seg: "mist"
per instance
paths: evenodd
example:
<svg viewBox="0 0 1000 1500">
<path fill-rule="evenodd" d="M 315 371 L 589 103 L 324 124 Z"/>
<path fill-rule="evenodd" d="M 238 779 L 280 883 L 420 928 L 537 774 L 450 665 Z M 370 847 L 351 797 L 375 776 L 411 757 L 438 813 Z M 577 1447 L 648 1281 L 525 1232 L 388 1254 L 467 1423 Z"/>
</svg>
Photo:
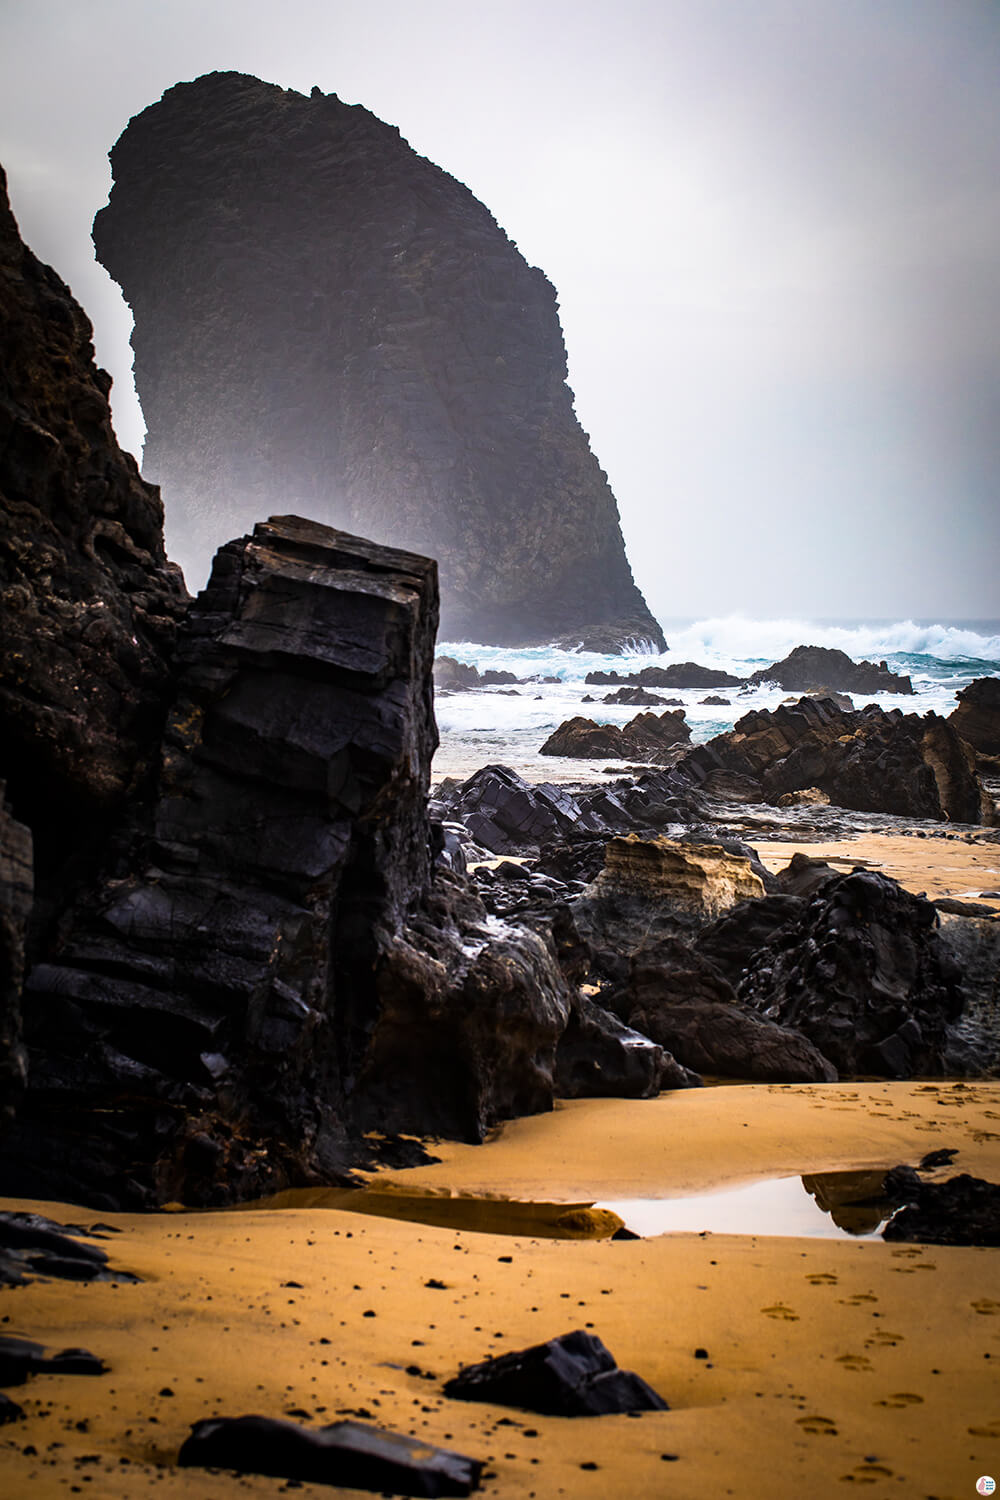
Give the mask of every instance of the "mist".
<svg viewBox="0 0 1000 1500">
<path fill-rule="evenodd" d="M 344 3 L 138 4 L 37 0 L 0 9 L 0 153 L 24 239 L 65 278 L 94 321 L 98 358 L 114 375 L 114 418 L 121 443 L 139 455 L 144 427 L 131 383 L 130 312 L 94 258 L 89 227 L 111 188 L 106 153 L 129 120 L 177 81 L 232 68 L 308 93 L 314 84 L 395 124 L 414 148 L 466 183 L 558 290 L 577 412 L 614 487 L 634 576 L 658 616 L 706 615 L 967 618 L 998 615 L 1000 416 L 1000 9 L 974 0 L 788 0 L 581 4 Z"/>
</svg>

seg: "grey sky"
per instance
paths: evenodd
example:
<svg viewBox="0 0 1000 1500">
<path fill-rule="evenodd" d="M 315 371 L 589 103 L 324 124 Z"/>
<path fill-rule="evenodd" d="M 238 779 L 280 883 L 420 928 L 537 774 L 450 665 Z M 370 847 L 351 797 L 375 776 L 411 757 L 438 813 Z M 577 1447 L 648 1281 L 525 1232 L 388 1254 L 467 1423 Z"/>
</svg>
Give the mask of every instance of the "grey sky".
<svg viewBox="0 0 1000 1500">
<path fill-rule="evenodd" d="M 106 154 L 127 121 L 175 82 L 229 67 L 307 92 L 314 83 L 395 123 L 413 147 L 464 181 L 558 289 L 578 412 L 617 494 L 634 574 L 658 614 L 1000 616 L 1000 6 L 993 0 L 446 0 L 41 0 L 0 0 L 0 151 L 24 238 L 67 279 L 94 321 L 99 358 L 115 375 L 114 413 L 121 442 L 138 453 L 143 427 L 130 387 L 129 313 L 93 256 L 88 229 L 111 184 Z"/>
</svg>

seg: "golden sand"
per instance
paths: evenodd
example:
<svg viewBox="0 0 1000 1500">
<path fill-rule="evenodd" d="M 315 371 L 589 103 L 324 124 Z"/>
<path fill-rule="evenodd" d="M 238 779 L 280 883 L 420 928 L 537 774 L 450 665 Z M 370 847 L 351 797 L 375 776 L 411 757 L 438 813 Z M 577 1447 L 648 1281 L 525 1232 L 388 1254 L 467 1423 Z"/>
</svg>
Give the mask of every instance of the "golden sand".
<svg viewBox="0 0 1000 1500">
<path fill-rule="evenodd" d="M 1000 1278 L 996 1250 L 898 1245 L 872 1240 L 678 1234 L 627 1242 L 535 1238 L 439 1227 L 321 1208 L 132 1216 L 9 1201 L 66 1221 L 115 1225 L 105 1244 L 115 1265 L 144 1277 L 140 1284 L 39 1282 L 0 1293 L 0 1332 L 93 1349 L 111 1368 L 104 1377 L 40 1376 L 11 1392 L 29 1418 L 0 1429 L 0 1495 L 9 1500 L 90 1495 L 96 1500 L 127 1500 L 148 1493 L 206 1500 L 284 1493 L 281 1480 L 177 1469 L 176 1455 L 193 1422 L 208 1415 L 291 1414 L 314 1425 L 353 1415 L 488 1460 L 483 1493 L 509 1500 L 568 1496 L 612 1500 L 869 1495 L 965 1500 L 983 1473 L 1000 1478 Z M 435 1142 L 440 1163 L 388 1175 L 398 1189 L 568 1202 L 702 1192 L 767 1177 L 912 1162 L 939 1146 L 958 1149 L 953 1169 L 1000 1180 L 1000 1083 L 914 1082 L 792 1086 L 734 1086 L 677 1092 L 652 1101 L 582 1100 L 510 1125 L 483 1148 Z M 459 1366 L 577 1328 L 589 1328 L 668 1400 L 671 1410 L 634 1418 L 558 1419 L 444 1399 L 440 1386 Z M 886 840 L 879 861 L 909 885 L 929 841 Z M 991 849 L 940 840 L 942 859 L 996 858 Z M 923 865 L 919 889 L 964 878 Z M 302 1485 L 302 1496 L 328 1496 L 326 1486 Z"/>
</svg>

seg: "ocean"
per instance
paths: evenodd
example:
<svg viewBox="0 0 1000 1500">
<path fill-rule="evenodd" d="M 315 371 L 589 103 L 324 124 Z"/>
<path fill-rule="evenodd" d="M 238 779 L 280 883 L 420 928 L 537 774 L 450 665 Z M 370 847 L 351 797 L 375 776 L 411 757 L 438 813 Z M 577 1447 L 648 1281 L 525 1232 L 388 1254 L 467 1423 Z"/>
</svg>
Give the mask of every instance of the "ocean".
<svg viewBox="0 0 1000 1500">
<path fill-rule="evenodd" d="M 602 723 L 624 724 L 641 710 L 599 702 L 609 688 L 587 686 L 585 676 L 595 670 L 631 673 L 645 666 L 692 662 L 744 677 L 785 657 L 797 644 L 839 648 L 854 660 L 885 661 L 893 672 L 911 677 L 915 695 L 852 695 L 857 708 L 870 701 L 908 713 L 948 715 L 956 705 L 956 692 L 980 676 L 1000 676 L 1000 620 L 932 621 L 753 619 L 734 615 L 699 619 L 661 619 L 668 643 L 667 653 L 616 656 L 546 647 L 508 649 L 467 642 L 439 642 L 436 652 L 485 669 L 506 670 L 527 681 L 513 687 L 436 694 L 436 713 L 441 743 L 433 763 L 433 781 L 449 776 L 464 778 L 488 763 L 504 763 L 530 782 L 578 783 L 602 778 L 604 762 L 538 755 L 539 747 L 562 721 L 580 714 Z M 751 708 L 773 708 L 790 696 L 784 690 L 764 686 L 753 689 L 653 689 L 661 696 L 681 699 L 696 744 L 728 729 Z M 730 699 L 729 706 L 705 705 L 703 701 L 709 694 Z M 582 703 L 588 693 L 597 701 Z"/>
</svg>

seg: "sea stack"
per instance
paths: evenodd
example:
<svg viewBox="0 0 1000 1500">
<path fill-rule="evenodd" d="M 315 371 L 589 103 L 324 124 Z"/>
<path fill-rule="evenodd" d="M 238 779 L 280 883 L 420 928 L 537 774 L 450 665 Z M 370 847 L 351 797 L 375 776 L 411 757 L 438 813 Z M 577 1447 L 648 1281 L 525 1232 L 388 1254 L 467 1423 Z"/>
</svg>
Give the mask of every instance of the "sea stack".
<svg viewBox="0 0 1000 1500">
<path fill-rule="evenodd" d="M 555 291 L 465 186 L 411 149 L 398 131 L 363 108 L 313 89 L 311 97 L 229 71 L 177 85 L 131 121 L 111 152 L 114 191 L 93 225 L 97 253 L 133 308 L 136 383 L 148 427 L 143 471 L 165 489 L 169 548 L 198 584 L 216 547 L 274 510 L 289 511 L 439 560 L 443 637 L 512 645 L 559 642 L 607 651 L 644 643 L 663 650 L 663 636 L 630 575 L 614 495 L 575 416 Z"/>
</svg>

